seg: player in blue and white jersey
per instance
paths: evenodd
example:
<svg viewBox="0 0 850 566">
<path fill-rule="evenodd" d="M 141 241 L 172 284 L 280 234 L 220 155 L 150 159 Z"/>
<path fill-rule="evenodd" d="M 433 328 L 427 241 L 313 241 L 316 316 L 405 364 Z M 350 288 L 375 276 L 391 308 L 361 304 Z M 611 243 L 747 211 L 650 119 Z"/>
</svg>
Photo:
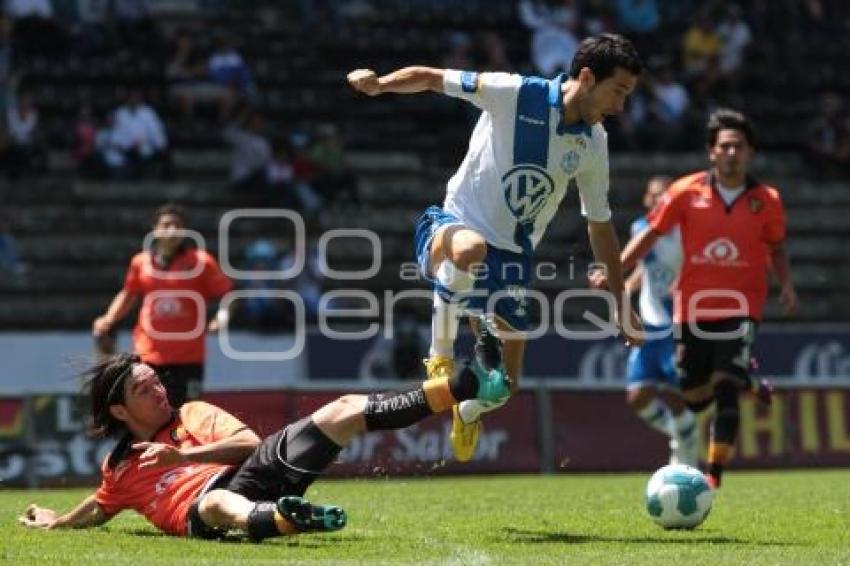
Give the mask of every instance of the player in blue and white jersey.
<svg viewBox="0 0 850 566">
<path fill-rule="evenodd" d="M 672 316 L 673 300 L 671 288 L 679 273 L 682 261 L 682 250 L 680 232 L 676 229 L 659 238 L 647 255 L 630 275 L 624 285 L 629 296 L 639 289 L 639 312 L 647 334 L 647 342 L 631 348 L 627 369 L 627 402 L 639 417 L 652 427 L 670 438 L 671 462 L 697 466 L 698 446 L 696 425 L 693 413 L 686 406 L 679 392 L 679 386 L 674 357 L 674 343 L 672 333 Z M 664 176 L 655 176 L 648 181 L 642 202 L 647 210 L 651 210 L 673 180 Z M 631 223 L 631 237 L 643 231 L 649 224 L 643 215 Z"/>
<path fill-rule="evenodd" d="M 481 73 L 416 66 L 403 68 L 380 77 L 368 68 L 352 71 L 347 77 L 354 90 L 367 94 L 436 92 L 467 100 L 482 109 L 463 162 L 448 183 L 444 207 L 431 206 L 421 217 L 415 232 L 416 255 L 423 274 L 435 283 L 431 354 L 426 364 L 430 378 L 452 376 L 455 340 L 459 316 L 466 311 L 492 314 L 503 341 L 505 367 L 515 391 L 519 381 L 525 345 L 522 333 L 527 327 L 527 289 L 531 279 L 532 255 L 572 180 L 576 181 L 596 261 L 605 265 L 609 284 L 620 313 L 626 312 L 630 323 L 621 326 L 627 341 L 640 342 L 642 334 L 640 321 L 627 305 L 622 311 L 623 282 L 618 243 L 608 202 L 609 181 L 607 135 L 601 122 L 606 116 L 621 113 L 627 97 L 635 88 L 642 66 L 633 45 L 620 35 L 606 34 L 584 40 L 577 50 L 569 73 L 550 80 L 505 73 Z M 480 428 L 480 414 L 496 407 L 464 402 L 454 408 L 451 441 L 456 459 L 467 462 L 474 455 Z M 479 318 L 469 318 L 476 330 Z"/>
</svg>

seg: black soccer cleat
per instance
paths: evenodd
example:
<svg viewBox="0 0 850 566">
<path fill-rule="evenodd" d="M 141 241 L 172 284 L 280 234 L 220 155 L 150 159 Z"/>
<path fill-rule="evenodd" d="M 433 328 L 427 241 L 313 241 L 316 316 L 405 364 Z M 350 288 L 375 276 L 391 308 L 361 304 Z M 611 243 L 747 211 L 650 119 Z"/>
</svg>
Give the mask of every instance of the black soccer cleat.
<svg viewBox="0 0 850 566">
<path fill-rule="evenodd" d="M 330 532 L 340 530 L 346 525 L 347 519 L 345 511 L 341 507 L 330 505 L 314 505 L 302 497 L 292 496 L 284 496 L 277 501 L 277 508 L 280 514 L 294 525 L 300 532 Z"/>
<path fill-rule="evenodd" d="M 500 369 L 502 366 L 502 345 L 500 339 L 496 336 L 496 332 L 492 322 L 482 315 L 478 317 L 479 325 L 479 335 L 476 341 L 474 349 L 475 353 L 475 360 L 477 364 L 488 372 L 494 369 Z"/>
</svg>

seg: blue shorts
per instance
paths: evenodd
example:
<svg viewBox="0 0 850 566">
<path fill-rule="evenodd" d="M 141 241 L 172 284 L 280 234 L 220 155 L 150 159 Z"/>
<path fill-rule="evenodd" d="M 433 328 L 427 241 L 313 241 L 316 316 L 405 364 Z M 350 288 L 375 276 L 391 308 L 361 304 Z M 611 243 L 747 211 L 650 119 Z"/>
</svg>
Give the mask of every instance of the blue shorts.
<svg viewBox="0 0 850 566">
<path fill-rule="evenodd" d="M 488 244 L 484 263 L 486 268 L 476 275 L 475 291 L 467 306 L 470 311 L 495 314 L 516 331 L 525 331 L 528 325 L 528 303 L 526 295 L 531 278 L 532 265 L 530 256 L 493 247 Z M 428 271 L 431 244 L 435 235 L 440 228 L 450 225 L 464 225 L 461 220 L 437 206 L 430 206 L 418 219 L 415 231 L 415 252 L 420 271 L 424 277 L 433 283 L 433 275 Z M 499 292 L 493 308 L 488 309 L 488 298 Z"/>
<path fill-rule="evenodd" d="M 663 338 L 655 340 L 649 340 L 639 347 L 633 347 L 630 352 L 627 364 L 627 388 L 630 389 L 653 385 L 663 388 L 679 389 L 679 383 L 675 366 L 674 351 L 674 343 L 672 335 L 667 326 L 667 335 Z M 654 327 L 647 325 L 646 330 L 652 332 L 660 332 L 666 329 L 661 327 Z"/>
</svg>

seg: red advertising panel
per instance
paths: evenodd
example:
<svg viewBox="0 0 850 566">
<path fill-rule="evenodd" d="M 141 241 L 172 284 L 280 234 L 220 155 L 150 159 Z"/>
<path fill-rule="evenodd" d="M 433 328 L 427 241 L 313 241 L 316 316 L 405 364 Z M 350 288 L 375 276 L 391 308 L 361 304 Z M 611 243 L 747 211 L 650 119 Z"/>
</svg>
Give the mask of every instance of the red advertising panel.
<svg viewBox="0 0 850 566">
<path fill-rule="evenodd" d="M 795 389 L 779 391 L 770 407 L 759 406 L 751 396 L 741 398 L 741 425 L 732 468 L 756 468 L 838 466 L 850 466 L 850 389 Z M 623 393 L 610 391 L 581 392 L 565 391 L 552 394 L 554 464 L 557 471 L 595 471 L 650 470 L 664 463 L 669 458 L 665 438 L 639 421 L 625 405 Z M 706 453 L 710 415 L 701 416 L 702 455 Z"/>
<path fill-rule="evenodd" d="M 484 429 L 474 461 L 463 465 L 453 461 L 449 439 L 450 415 L 433 417 L 402 431 L 373 431 L 356 437 L 340 455 L 340 461 L 328 470 L 330 475 L 349 476 L 474 473 L 537 472 L 544 468 L 541 447 L 544 443 L 552 448 L 552 467 L 558 472 L 650 470 L 664 464 L 669 456 L 665 437 L 649 429 L 626 407 L 622 391 L 550 391 L 552 422 L 540 426 L 535 393 L 523 391 L 502 408 L 484 417 Z M 741 426 L 732 469 L 828 466 L 850 466 L 850 388 L 780 390 L 770 407 L 759 407 L 750 396 L 741 401 Z M 16 399 L 0 399 L 0 485 L 27 486 L 29 474 L 35 474 L 40 485 L 76 485 L 97 482 L 99 465 L 114 441 L 87 437 L 85 429 L 85 408 L 78 398 L 63 395 L 34 397 L 31 407 L 35 429 L 29 438 L 24 433 L 23 401 Z M 236 415 L 264 437 L 338 397 L 343 392 L 268 391 L 214 392 L 203 397 Z M 704 455 L 709 418 L 701 417 Z M 541 431 L 552 430 L 551 444 L 542 442 Z M 32 452 L 25 444 L 33 440 Z"/>
</svg>

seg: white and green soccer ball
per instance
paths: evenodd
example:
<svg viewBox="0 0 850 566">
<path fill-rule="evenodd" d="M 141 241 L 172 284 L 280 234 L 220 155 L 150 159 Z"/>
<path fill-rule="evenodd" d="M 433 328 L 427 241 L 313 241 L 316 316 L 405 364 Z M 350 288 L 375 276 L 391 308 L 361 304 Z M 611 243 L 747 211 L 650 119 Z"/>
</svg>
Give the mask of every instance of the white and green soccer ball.
<svg viewBox="0 0 850 566">
<path fill-rule="evenodd" d="M 664 528 L 669 529 L 691 529 L 702 523 L 710 512 L 714 494 L 702 473 L 696 468 L 681 464 L 663 466 L 650 477 L 646 490 L 646 508 L 651 519 Z"/>
</svg>

